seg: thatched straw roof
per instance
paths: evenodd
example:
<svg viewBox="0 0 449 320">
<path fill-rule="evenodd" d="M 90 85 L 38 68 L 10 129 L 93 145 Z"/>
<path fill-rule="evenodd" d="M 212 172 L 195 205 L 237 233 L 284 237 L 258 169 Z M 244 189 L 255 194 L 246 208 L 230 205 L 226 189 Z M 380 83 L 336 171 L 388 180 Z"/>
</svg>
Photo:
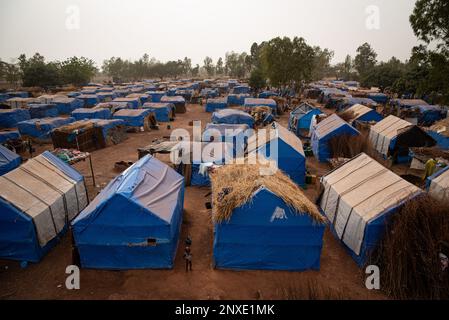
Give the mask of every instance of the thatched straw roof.
<svg viewBox="0 0 449 320">
<path fill-rule="evenodd" d="M 228 165 L 215 169 L 210 175 L 212 187 L 213 220 L 216 222 L 222 222 L 231 218 L 234 209 L 239 207 L 251 201 L 256 191 L 264 187 L 285 201 L 287 205 L 296 210 L 298 214 L 309 214 L 315 222 L 324 224 L 325 220 L 316 207 L 304 194 L 294 182 L 279 170 L 274 175 L 260 175 L 260 169 L 268 169 L 268 167 L 263 168 L 262 165 L 237 164 L 235 165 Z M 226 190 L 224 197 L 223 190 Z"/>
</svg>

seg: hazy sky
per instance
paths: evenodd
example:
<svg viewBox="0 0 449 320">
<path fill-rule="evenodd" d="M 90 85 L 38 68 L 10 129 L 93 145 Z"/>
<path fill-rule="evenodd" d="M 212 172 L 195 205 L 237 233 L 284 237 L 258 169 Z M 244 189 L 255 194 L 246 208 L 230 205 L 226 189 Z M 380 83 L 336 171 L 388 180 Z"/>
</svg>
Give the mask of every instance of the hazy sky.
<svg viewBox="0 0 449 320">
<path fill-rule="evenodd" d="M 220 56 L 224 56 L 227 51 L 248 51 L 253 42 L 260 42 L 278 36 L 303 36 L 310 45 L 317 45 L 334 50 L 335 54 L 334 62 L 342 61 L 347 53 L 354 56 L 357 47 L 366 41 L 374 47 L 382 61 L 394 56 L 403 59 L 409 58 L 412 47 L 418 43 L 408 20 L 416 0 L 125 0 L 0 0 L 0 58 L 8 62 L 22 53 L 29 55 L 39 52 L 49 59 L 63 59 L 74 55 L 90 57 L 100 65 L 103 60 L 112 56 L 135 59 L 146 53 L 163 61 L 189 56 L 193 62 L 202 64 L 203 58 L 208 55 L 215 60 Z"/>
</svg>

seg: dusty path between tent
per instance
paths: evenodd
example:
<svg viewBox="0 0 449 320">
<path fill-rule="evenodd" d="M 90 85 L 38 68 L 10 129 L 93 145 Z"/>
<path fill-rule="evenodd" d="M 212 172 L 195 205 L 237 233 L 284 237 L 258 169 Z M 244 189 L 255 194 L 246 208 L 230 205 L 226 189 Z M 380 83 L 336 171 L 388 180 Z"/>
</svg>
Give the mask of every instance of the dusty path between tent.
<svg viewBox="0 0 449 320">
<path fill-rule="evenodd" d="M 71 264 L 71 249 L 70 238 L 67 234 L 58 245 L 38 264 L 31 264 L 23 270 L 16 261 L 0 260 L 0 299 L 289 299 L 386 299 L 383 294 L 365 289 L 364 274 L 328 230 L 325 234 L 321 260 L 321 271 L 294 272 L 262 271 L 233 271 L 215 270 L 212 266 L 212 241 L 213 237 L 210 213 L 205 207 L 207 188 L 188 187 L 185 196 L 185 211 L 181 239 L 173 270 L 104 271 L 98 270 L 81 270 L 81 289 L 69 291 L 65 287 L 65 267 Z M 150 144 L 153 139 L 169 135 L 171 130 L 166 129 L 166 123 L 157 131 L 129 134 L 129 138 L 121 144 L 93 152 L 92 156 L 98 188 L 93 188 L 87 163 L 78 163 L 75 167 L 85 175 L 91 200 L 117 173 L 114 169 L 114 162 L 122 160 L 137 161 L 137 148 Z M 171 123 L 172 129 L 181 128 L 192 130 L 189 120 L 202 120 L 203 127 L 210 119 L 211 114 L 205 113 L 203 107 L 189 104 L 187 113 L 178 115 L 176 121 Z M 187 274 L 184 269 L 183 252 L 183 241 L 188 234 L 192 236 L 193 272 Z M 308 158 L 307 166 L 310 172 L 321 175 L 330 169 L 326 165 L 320 164 L 312 158 Z M 310 199 L 314 201 L 317 195 L 317 188 L 310 186 L 305 192 Z M 35 146 L 38 153 L 48 149 L 52 149 L 52 145 Z M 288 114 L 284 114 L 279 122 L 286 127 L 288 120 Z M 167 156 L 158 156 L 160 160 L 169 161 Z"/>
</svg>

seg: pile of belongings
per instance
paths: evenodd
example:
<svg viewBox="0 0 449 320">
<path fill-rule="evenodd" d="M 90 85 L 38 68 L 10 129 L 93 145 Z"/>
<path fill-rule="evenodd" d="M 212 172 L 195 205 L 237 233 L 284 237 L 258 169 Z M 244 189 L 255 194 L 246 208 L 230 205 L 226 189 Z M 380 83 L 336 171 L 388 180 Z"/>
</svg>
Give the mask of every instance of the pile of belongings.
<svg viewBox="0 0 449 320">
<path fill-rule="evenodd" d="M 272 108 L 271 108 L 267 106 L 258 106 L 253 108 L 252 108 L 250 112 L 251 116 L 255 119 L 255 124 L 256 126 L 260 125 L 264 126 L 271 123 L 275 120 L 272 114 Z"/>
</svg>

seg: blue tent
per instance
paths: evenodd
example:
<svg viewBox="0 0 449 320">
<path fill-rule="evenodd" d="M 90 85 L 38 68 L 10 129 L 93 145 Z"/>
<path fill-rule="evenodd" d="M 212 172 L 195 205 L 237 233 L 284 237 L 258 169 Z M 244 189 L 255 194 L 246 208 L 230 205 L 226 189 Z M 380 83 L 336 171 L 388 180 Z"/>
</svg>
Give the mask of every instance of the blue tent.
<svg viewBox="0 0 449 320">
<path fill-rule="evenodd" d="M 100 101 L 100 100 L 97 95 L 87 94 L 82 94 L 75 97 L 78 99 L 83 100 L 84 104 L 84 107 L 92 107 L 99 103 Z"/>
<path fill-rule="evenodd" d="M 80 255 L 81 265 L 86 268 L 107 269 L 117 269 L 172 268 L 177 248 L 182 219 L 184 198 L 184 179 L 170 167 L 148 154 L 110 182 L 79 216 L 72 222 L 75 243 Z"/>
<path fill-rule="evenodd" d="M 290 113 L 288 129 L 293 132 L 298 136 L 301 136 L 301 130 L 309 131 L 312 119 L 314 115 L 318 115 L 322 113 L 320 109 L 311 105 L 307 103 L 303 103 L 296 108 Z"/>
<path fill-rule="evenodd" d="M 449 150 L 449 134 L 448 136 L 449 130 L 445 132 L 448 132 L 445 134 L 434 131 L 432 129 L 425 132 L 436 141 L 436 146 L 444 150 Z"/>
<path fill-rule="evenodd" d="M 100 92 L 96 93 L 97 96 L 101 102 L 106 102 L 111 101 L 116 98 L 117 98 L 117 94 L 114 92 Z"/>
<path fill-rule="evenodd" d="M 150 100 L 150 96 L 148 94 L 140 93 L 132 93 L 134 94 L 130 94 L 125 98 L 137 98 L 139 99 L 139 103 L 137 107 L 142 106 L 142 105 Z"/>
<path fill-rule="evenodd" d="M 135 97 L 134 98 L 120 97 L 121 98 L 116 98 L 111 102 L 125 102 L 131 105 L 133 109 L 136 109 L 140 107 L 141 106 L 140 99 Z"/>
<path fill-rule="evenodd" d="M 132 92 L 128 89 L 117 89 L 113 92 L 118 96 L 116 97 L 125 97 Z"/>
<path fill-rule="evenodd" d="M 233 147 L 234 155 L 235 156 L 243 158 L 248 138 L 254 134 L 253 130 L 247 131 L 249 129 L 248 125 L 244 124 L 214 124 L 208 123 L 203 133 L 202 138 L 202 142 L 210 142 L 214 141 L 219 142 L 225 142 L 232 143 Z"/>
<path fill-rule="evenodd" d="M 416 110 L 419 114 L 418 119 L 418 123 L 419 125 L 428 126 L 432 125 L 433 123 L 442 119 L 446 118 L 447 114 L 447 111 L 442 108 L 441 106 L 435 105 L 421 105 L 417 106 L 411 107 L 411 109 Z"/>
<path fill-rule="evenodd" d="M 255 122 L 253 117 L 247 113 L 239 110 L 231 109 L 224 109 L 214 112 L 212 115 L 211 121 L 214 123 L 231 124 L 245 124 L 252 128 L 253 128 Z"/>
<path fill-rule="evenodd" d="M 368 98 L 354 97 L 346 97 L 339 99 L 337 103 L 336 101 L 336 105 L 337 111 L 340 111 L 345 110 L 350 107 L 357 104 L 363 105 L 374 108 L 377 107 L 377 103 L 374 101 Z"/>
<path fill-rule="evenodd" d="M 227 98 L 228 98 L 228 102 L 230 106 L 243 106 L 246 98 L 248 98 L 251 96 L 248 94 L 229 94 Z"/>
<path fill-rule="evenodd" d="M 12 128 L 17 127 L 17 124 L 22 121 L 29 120 L 30 118 L 30 114 L 28 110 L 26 109 L 0 109 L 0 127 L 7 128 Z"/>
<path fill-rule="evenodd" d="M 389 220 L 406 201 L 421 194 L 421 190 L 386 168 L 362 152 L 361 154 L 346 162 L 341 166 L 321 178 L 324 191 L 319 201 L 321 210 L 328 220 L 332 231 L 337 238 L 341 240 L 351 256 L 360 267 L 364 266 L 370 255 L 377 247 L 386 232 Z"/>
<path fill-rule="evenodd" d="M 387 103 L 389 99 L 387 95 L 383 93 L 369 93 L 366 97 L 376 102 L 377 103 L 381 104 L 385 104 Z"/>
<path fill-rule="evenodd" d="M 144 104 L 142 108 L 144 109 L 148 109 L 155 114 L 156 120 L 156 121 L 161 122 L 169 122 L 175 119 L 175 107 L 173 104 L 169 103 L 157 103 L 149 102 Z"/>
<path fill-rule="evenodd" d="M 0 145 L 0 176 L 3 175 L 16 168 L 20 165 L 21 161 L 21 157 L 12 151 L 11 151 L 2 145 Z"/>
<path fill-rule="evenodd" d="M 235 86 L 232 91 L 234 95 L 235 94 L 249 94 L 250 90 L 251 90 L 249 86 L 239 85 L 241 86 Z"/>
<path fill-rule="evenodd" d="M 76 120 L 91 119 L 110 119 L 111 117 L 111 113 L 110 109 L 106 108 L 81 108 L 74 110 L 72 113 L 72 117 L 76 119 Z"/>
<path fill-rule="evenodd" d="M 275 161 L 280 170 L 290 177 L 290 179 L 300 186 L 305 186 L 306 166 L 306 159 L 301 140 L 296 135 L 276 123 L 276 129 L 271 132 L 267 133 L 266 141 L 256 141 L 258 135 L 254 135 L 248 139 L 248 154 L 255 155 L 256 153 L 266 158 L 266 159 Z"/>
<path fill-rule="evenodd" d="M 392 99 L 391 101 L 390 99 L 390 104 L 394 106 L 397 106 L 402 109 L 403 108 L 408 109 L 417 106 L 423 105 L 427 105 L 427 102 L 421 99 Z"/>
<path fill-rule="evenodd" d="M 67 95 L 67 97 L 71 98 L 75 98 L 81 95 L 81 93 L 79 92 L 69 92 L 65 95 Z M 83 104 L 84 106 L 84 102 L 83 100 Z"/>
<path fill-rule="evenodd" d="M 271 185 L 278 185 L 284 192 L 301 195 L 302 191 L 292 183 L 286 183 L 287 177 L 280 178 L 281 174 L 265 177 L 261 176 L 262 182 L 254 182 L 249 191 L 252 192 L 249 201 L 232 209 L 232 213 L 228 219 L 217 219 L 217 212 L 221 211 L 220 204 L 225 203 L 234 203 L 231 199 L 242 191 L 239 187 L 239 180 L 253 179 L 255 172 L 251 175 L 244 169 L 235 168 L 235 172 L 231 175 L 229 171 L 221 173 L 219 168 L 213 179 L 212 188 L 214 233 L 213 252 L 214 265 L 218 268 L 244 270 L 287 270 L 292 271 L 319 270 L 321 252 L 325 227 L 324 221 L 315 206 L 304 195 L 304 203 L 289 203 L 283 200 L 279 195 L 264 184 L 264 179 L 274 180 Z M 225 181 L 228 188 L 228 194 L 223 190 L 215 188 L 215 181 Z M 313 208 L 313 213 L 304 208 Z M 240 179 L 235 179 L 236 175 Z"/>
<path fill-rule="evenodd" d="M 361 104 L 357 104 L 350 107 L 344 112 L 351 116 L 351 120 L 347 121 L 353 125 L 357 122 L 378 122 L 382 120 L 383 120 L 383 116 L 376 111 L 376 110 Z"/>
<path fill-rule="evenodd" d="M 161 102 L 166 103 L 171 103 L 175 105 L 175 112 L 178 113 L 185 113 L 186 111 L 186 103 L 185 99 L 181 96 L 164 96 L 161 98 Z"/>
<path fill-rule="evenodd" d="M 213 142 L 190 142 L 186 141 L 180 143 L 172 149 L 173 153 L 176 158 L 175 162 L 177 166 L 177 171 L 185 176 L 186 181 L 186 185 L 197 186 L 210 186 L 210 179 L 206 170 L 202 172 L 202 168 L 212 164 L 219 165 L 225 164 L 227 160 L 234 159 L 233 145 L 231 143 Z M 199 154 L 195 153 L 199 150 Z"/>
<path fill-rule="evenodd" d="M 17 91 L 13 92 L 7 92 L 8 96 L 12 98 L 16 97 L 21 98 L 28 98 L 29 96 L 28 92 L 22 91 Z"/>
<path fill-rule="evenodd" d="M 69 98 L 57 97 L 52 100 L 52 104 L 55 104 L 58 110 L 59 114 L 65 114 L 69 115 L 74 110 L 78 108 L 82 108 L 84 104 L 84 101 L 79 99 L 73 98 Z"/>
<path fill-rule="evenodd" d="M 29 104 L 29 111 L 31 119 L 35 119 L 51 117 L 57 117 L 59 113 L 58 110 L 57 106 L 54 104 Z"/>
<path fill-rule="evenodd" d="M 192 97 L 194 94 L 194 90 L 188 89 L 179 89 L 175 91 L 175 96 L 182 96 L 186 101 L 190 101 Z"/>
<path fill-rule="evenodd" d="M 215 98 L 211 99 L 207 99 L 205 109 L 206 112 L 213 112 L 220 109 L 226 109 L 228 106 L 228 102 L 227 98 Z"/>
<path fill-rule="evenodd" d="M 32 119 L 20 122 L 18 125 L 19 132 L 23 135 L 30 136 L 40 140 L 47 140 L 51 138 L 50 134 L 53 129 L 57 128 L 75 121 L 75 119 L 71 117 L 68 118 L 54 117 L 52 118 Z"/>
<path fill-rule="evenodd" d="M 8 94 L 4 93 L 0 93 L 0 103 L 2 103 L 11 98 Z"/>
<path fill-rule="evenodd" d="M 4 143 L 10 140 L 20 139 L 20 135 L 19 131 L 15 130 L 11 130 L 13 131 L 0 131 L 0 144 Z"/>
<path fill-rule="evenodd" d="M 273 109 L 274 110 L 276 110 L 277 106 L 277 104 L 273 99 L 255 98 L 246 98 L 245 101 L 244 106 L 248 109 L 259 106 L 267 106 Z"/>
<path fill-rule="evenodd" d="M 67 229 L 67 222 L 73 219 L 88 203 L 87 193 L 83 178 L 77 171 L 47 151 L 42 154 L 29 160 L 16 169 L 0 177 L 0 258 L 34 262 L 38 262 L 49 250 L 57 244 L 61 236 Z"/>
<path fill-rule="evenodd" d="M 113 118 L 114 119 L 121 119 L 125 121 L 126 126 L 133 127 L 145 127 L 146 124 L 148 120 L 147 120 L 150 114 L 152 114 L 151 110 L 147 109 L 123 109 L 114 113 Z"/>
<path fill-rule="evenodd" d="M 348 135 L 352 136 L 359 135 L 359 131 L 340 118 L 337 114 L 333 114 L 320 122 L 312 129 L 311 138 L 311 143 L 313 152 L 316 158 L 321 162 L 326 162 L 332 157 L 331 150 L 329 144 L 329 140 L 335 137 L 342 135 Z"/>
<path fill-rule="evenodd" d="M 205 88 L 201 90 L 200 95 L 200 96 L 208 99 L 209 98 L 217 98 L 219 95 L 219 93 L 217 89 Z"/>
<path fill-rule="evenodd" d="M 258 96 L 258 98 L 265 99 L 269 98 L 273 96 L 279 96 L 279 94 L 273 91 L 265 91 L 261 92 Z"/>
<path fill-rule="evenodd" d="M 149 91 L 145 93 L 148 94 L 150 98 L 149 101 L 154 102 L 160 102 L 162 97 L 167 94 L 166 93 L 165 91 Z"/>
</svg>

